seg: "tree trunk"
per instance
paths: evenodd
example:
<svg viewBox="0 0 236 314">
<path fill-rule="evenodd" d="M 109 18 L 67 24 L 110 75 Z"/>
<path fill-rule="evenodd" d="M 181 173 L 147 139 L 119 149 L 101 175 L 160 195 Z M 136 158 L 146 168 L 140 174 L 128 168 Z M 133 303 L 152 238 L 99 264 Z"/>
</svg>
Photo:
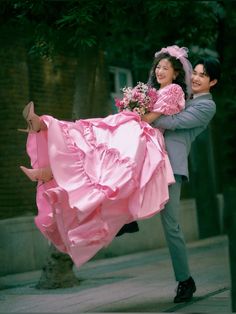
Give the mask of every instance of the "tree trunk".
<svg viewBox="0 0 236 314">
<path fill-rule="evenodd" d="M 49 249 L 49 253 L 44 267 L 43 267 L 40 279 L 35 288 L 42 289 L 52 289 L 72 287 L 72 286 L 79 285 L 79 279 L 75 275 L 73 271 L 73 262 L 69 255 L 59 252 L 52 244 Z"/>
<path fill-rule="evenodd" d="M 108 76 L 108 68 L 106 64 L 103 51 L 94 48 L 92 49 L 85 49 L 79 54 L 76 72 L 76 81 L 73 114 L 73 119 L 93 117 L 101 117 L 111 112 L 111 108 L 109 111 L 109 99 Z M 42 271 L 41 277 L 37 285 L 37 289 L 53 289 L 70 287 L 79 284 L 79 280 L 75 276 L 73 270 L 73 262 L 70 257 L 70 256 L 59 252 L 55 247 L 51 246 L 50 248 L 48 257 L 45 265 Z"/>
<path fill-rule="evenodd" d="M 196 200 L 198 223 L 199 232 L 199 236 L 201 239 L 221 234 L 220 233 L 219 208 L 217 198 L 217 194 L 215 172 L 215 167 L 212 143 L 211 134 L 211 130 L 209 126 L 205 131 L 201 133 L 195 141 L 192 146 L 190 157 L 191 165 L 192 167 L 191 180 L 193 180 L 194 189 L 194 193 Z"/>
<path fill-rule="evenodd" d="M 73 118 L 76 119 L 96 117 L 102 117 L 106 115 L 111 112 L 109 98 L 108 75 L 108 67 L 106 64 L 104 52 L 98 48 L 92 48 L 94 49 L 89 48 L 81 51 L 78 57 L 78 60 L 76 72 L 76 81 L 74 101 L 73 112 Z"/>
</svg>

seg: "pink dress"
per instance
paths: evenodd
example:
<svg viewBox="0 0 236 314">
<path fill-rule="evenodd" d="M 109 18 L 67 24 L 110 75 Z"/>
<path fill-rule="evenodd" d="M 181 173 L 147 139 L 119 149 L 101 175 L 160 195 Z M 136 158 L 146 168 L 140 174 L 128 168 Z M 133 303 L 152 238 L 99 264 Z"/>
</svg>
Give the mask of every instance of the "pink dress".
<svg viewBox="0 0 236 314">
<path fill-rule="evenodd" d="M 123 225 L 135 220 L 147 219 L 162 210 L 168 199 L 168 185 L 174 182 L 173 174 L 165 148 L 162 131 L 153 128 L 147 123 L 142 121 L 138 114 L 128 111 L 124 111 L 119 113 L 102 118 L 86 119 L 73 122 L 60 121 L 50 116 L 42 116 L 43 121 L 47 124 L 48 130 L 37 133 L 29 133 L 27 141 L 27 152 L 30 157 L 32 168 L 40 168 L 50 165 L 52 170 L 54 179 L 46 183 L 38 182 L 37 189 L 37 200 L 38 213 L 35 222 L 40 231 L 61 251 L 69 254 L 78 268 L 95 255 L 102 248 L 109 244 Z M 153 110 L 165 114 L 175 114 L 184 108 L 184 95 L 181 88 L 174 83 L 160 90 L 160 96 Z"/>
</svg>

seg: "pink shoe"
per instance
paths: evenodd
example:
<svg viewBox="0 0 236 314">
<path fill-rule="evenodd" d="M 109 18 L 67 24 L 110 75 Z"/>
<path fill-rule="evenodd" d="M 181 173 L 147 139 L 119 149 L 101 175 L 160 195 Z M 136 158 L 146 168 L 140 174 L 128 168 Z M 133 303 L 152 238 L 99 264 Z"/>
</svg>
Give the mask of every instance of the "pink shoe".
<svg viewBox="0 0 236 314">
<path fill-rule="evenodd" d="M 18 131 L 30 133 L 28 132 L 39 132 L 42 128 L 42 124 L 43 122 L 41 121 L 39 116 L 35 114 L 34 109 L 34 104 L 31 100 L 31 102 L 27 104 L 23 110 L 22 114 L 28 125 L 27 129 L 18 129 Z"/>
<path fill-rule="evenodd" d="M 50 168 L 50 167 L 35 169 L 29 169 L 23 166 L 20 166 L 20 168 L 26 175 L 31 181 L 40 181 L 47 182 L 51 180 L 52 180 L 53 176 L 52 172 Z"/>
</svg>

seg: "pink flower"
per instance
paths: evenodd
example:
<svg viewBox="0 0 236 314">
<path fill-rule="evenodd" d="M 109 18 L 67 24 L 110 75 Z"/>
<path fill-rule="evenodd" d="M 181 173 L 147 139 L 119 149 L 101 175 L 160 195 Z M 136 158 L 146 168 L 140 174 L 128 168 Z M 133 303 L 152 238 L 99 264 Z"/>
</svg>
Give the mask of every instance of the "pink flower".
<svg viewBox="0 0 236 314">
<path fill-rule="evenodd" d="M 114 104 L 118 107 L 119 111 L 125 110 L 129 110 L 135 112 L 140 115 L 142 115 L 148 112 L 152 111 L 154 103 L 157 101 L 158 97 L 157 90 L 141 82 L 138 82 L 138 83 L 134 88 L 128 87 L 123 88 L 122 90 L 124 94 L 124 96 L 122 100 L 116 99 Z"/>
</svg>

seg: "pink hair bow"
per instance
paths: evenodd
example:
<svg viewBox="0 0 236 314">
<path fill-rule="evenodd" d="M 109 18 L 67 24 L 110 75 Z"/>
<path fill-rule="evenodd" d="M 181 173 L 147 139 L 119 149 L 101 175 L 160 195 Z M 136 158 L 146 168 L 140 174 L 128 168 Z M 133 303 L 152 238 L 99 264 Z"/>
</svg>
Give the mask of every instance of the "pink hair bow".
<svg viewBox="0 0 236 314">
<path fill-rule="evenodd" d="M 169 46 L 165 48 L 163 48 L 159 51 L 155 53 L 155 57 L 156 57 L 161 53 L 167 53 L 172 56 L 176 58 L 177 59 L 179 59 L 183 57 L 187 58 L 188 56 L 188 48 L 184 47 L 179 47 L 176 45 L 172 45 L 174 46 Z"/>
</svg>

